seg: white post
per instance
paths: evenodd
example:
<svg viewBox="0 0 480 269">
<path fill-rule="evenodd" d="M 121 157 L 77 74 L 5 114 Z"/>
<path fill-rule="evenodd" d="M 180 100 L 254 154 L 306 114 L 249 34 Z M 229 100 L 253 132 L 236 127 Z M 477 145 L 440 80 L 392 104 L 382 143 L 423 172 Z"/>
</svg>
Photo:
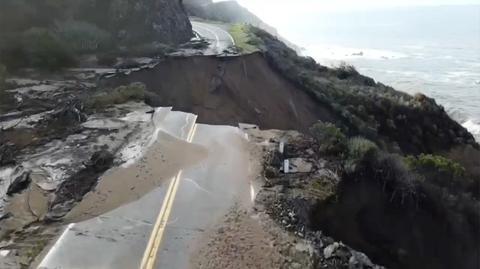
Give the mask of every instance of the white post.
<svg viewBox="0 0 480 269">
<path fill-rule="evenodd" d="M 283 169 L 285 174 L 289 173 L 289 160 L 287 159 L 285 160 L 284 161 L 284 169 Z"/>
<path fill-rule="evenodd" d="M 280 142 L 279 147 L 279 151 L 282 155 L 284 152 L 284 146 L 285 146 L 284 142 Z"/>
</svg>

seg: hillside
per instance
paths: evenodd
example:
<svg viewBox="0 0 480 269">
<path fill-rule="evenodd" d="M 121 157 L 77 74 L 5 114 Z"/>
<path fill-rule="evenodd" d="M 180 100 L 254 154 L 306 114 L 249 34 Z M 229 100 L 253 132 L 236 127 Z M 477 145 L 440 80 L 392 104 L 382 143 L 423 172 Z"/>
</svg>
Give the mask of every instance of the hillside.
<svg viewBox="0 0 480 269">
<path fill-rule="evenodd" d="M 142 255 L 149 235 L 154 232 L 155 215 L 143 218 L 146 211 L 169 213 L 158 218 L 164 230 L 175 228 L 165 237 L 176 246 L 159 250 L 171 262 L 190 262 L 192 247 L 202 246 L 198 259 L 209 269 L 220 269 L 228 266 L 270 268 L 392 268 L 477 269 L 480 231 L 480 146 L 466 129 L 451 118 L 435 100 L 422 94 L 409 95 L 359 73 L 353 66 L 325 67 L 308 57 L 303 57 L 278 37 L 275 30 L 235 2 L 214 3 L 209 0 L 182 0 L 177 0 L 17 1 L 10 0 L 0 3 L 0 65 L 0 242 L 2 268 L 26 268 L 45 254 L 64 230 L 72 234 L 69 243 L 88 242 L 92 249 L 69 251 L 62 258 L 100 250 L 106 243 L 113 255 L 89 255 L 89 262 L 106 261 L 115 269 L 123 258 L 134 264 L 141 263 L 128 255 Z M 193 34 L 187 13 L 203 18 L 204 32 L 219 31 L 232 41 L 231 52 L 204 53 L 220 43 L 219 37 L 189 39 Z M 73 221 L 91 221 L 94 232 L 86 232 L 66 225 Z M 232 23 L 247 23 L 232 33 Z M 120 208 L 124 209 L 114 217 L 104 215 Z M 242 45 L 252 48 L 251 53 L 242 53 Z M 141 202 L 149 196 L 148 210 Z M 228 152 L 241 151 L 241 158 Z M 204 133 L 195 141 L 196 132 Z M 168 219 L 171 209 L 175 218 Z"/>
<path fill-rule="evenodd" d="M 274 27 L 264 22 L 257 16 L 234 0 L 228 1 L 214 2 L 211 0 L 183 0 L 185 7 L 189 15 L 209 20 L 230 23 L 237 23 L 248 24 L 262 29 L 275 36 L 290 47 L 298 52 L 302 51 L 300 47 L 282 37 Z"/>
</svg>

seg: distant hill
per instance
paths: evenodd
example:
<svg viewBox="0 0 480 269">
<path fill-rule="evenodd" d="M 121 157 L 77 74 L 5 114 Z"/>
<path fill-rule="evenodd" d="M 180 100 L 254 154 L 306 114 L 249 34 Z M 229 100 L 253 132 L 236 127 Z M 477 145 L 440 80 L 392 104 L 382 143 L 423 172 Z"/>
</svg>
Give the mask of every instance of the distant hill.
<svg viewBox="0 0 480 269">
<path fill-rule="evenodd" d="M 234 0 L 230 1 L 214 2 L 211 0 L 184 0 L 183 3 L 189 15 L 211 20 L 212 20 L 230 23 L 245 23 L 259 28 L 275 36 L 292 48 L 298 52 L 302 50 L 300 47 L 281 37 L 276 29 L 263 21 L 257 16 Z"/>
</svg>

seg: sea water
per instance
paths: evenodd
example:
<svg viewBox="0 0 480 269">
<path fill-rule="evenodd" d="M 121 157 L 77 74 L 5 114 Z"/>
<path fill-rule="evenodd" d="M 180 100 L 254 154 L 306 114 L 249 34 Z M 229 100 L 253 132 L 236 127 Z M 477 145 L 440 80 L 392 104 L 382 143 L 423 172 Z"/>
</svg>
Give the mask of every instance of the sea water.
<svg viewBox="0 0 480 269">
<path fill-rule="evenodd" d="M 480 142 L 480 5 L 462 6 L 406 7 L 380 10 L 318 13 L 313 17 L 302 18 L 296 22 L 298 29 L 287 36 L 304 48 L 304 54 L 312 56 L 321 64 L 332 66 L 338 65 L 343 62 L 355 66 L 358 71 L 394 88 L 412 94 L 420 92 L 436 99 L 437 103 L 445 107 L 450 116 L 467 128 Z"/>
</svg>

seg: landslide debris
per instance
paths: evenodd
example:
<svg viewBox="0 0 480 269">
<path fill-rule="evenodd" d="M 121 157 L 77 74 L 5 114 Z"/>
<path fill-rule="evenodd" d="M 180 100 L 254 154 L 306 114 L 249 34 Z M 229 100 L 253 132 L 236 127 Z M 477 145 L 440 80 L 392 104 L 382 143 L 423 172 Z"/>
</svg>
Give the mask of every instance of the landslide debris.
<svg viewBox="0 0 480 269">
<path fill-rule="evenodd" d="M 339 135 L 340 129 L 333 131 L 331 125 L 321 124 L 316 127 L 316 138 L 292 132 L 279 133 L 270 139 L 264 164 L 265 178 L 264 186 L 255 200 L 278 224 L 299 237 L 311 241 L 319 256 L 318 269 L 330 263 L 331 268 L 352 268 L 348 261 L 359 258 L 349 246 L 368 255 L 372 262 L 391 268 L 477 268 L 480 245 L 477 239 L 480 235 L 480 205 L 477 186 L 480 179 L 459 164 L 440 156 L 423 155 L 413 158 L 385 152 L 374 143 L 364 138 Z M 295 169 L 299 159 L 310 164 L 308 169 L 300 171 Z M 251 138 L 264 143 L 265 139 L 261 133 L 250 133 Z M 290 165 L 288 173 L 284 169 L 284 160 L 289 160 Z M 284 143 L 285 153 L 279 153 L 279 143 Z M 369 262 L 358 268 L 372 268 Z"/>
</svg>

